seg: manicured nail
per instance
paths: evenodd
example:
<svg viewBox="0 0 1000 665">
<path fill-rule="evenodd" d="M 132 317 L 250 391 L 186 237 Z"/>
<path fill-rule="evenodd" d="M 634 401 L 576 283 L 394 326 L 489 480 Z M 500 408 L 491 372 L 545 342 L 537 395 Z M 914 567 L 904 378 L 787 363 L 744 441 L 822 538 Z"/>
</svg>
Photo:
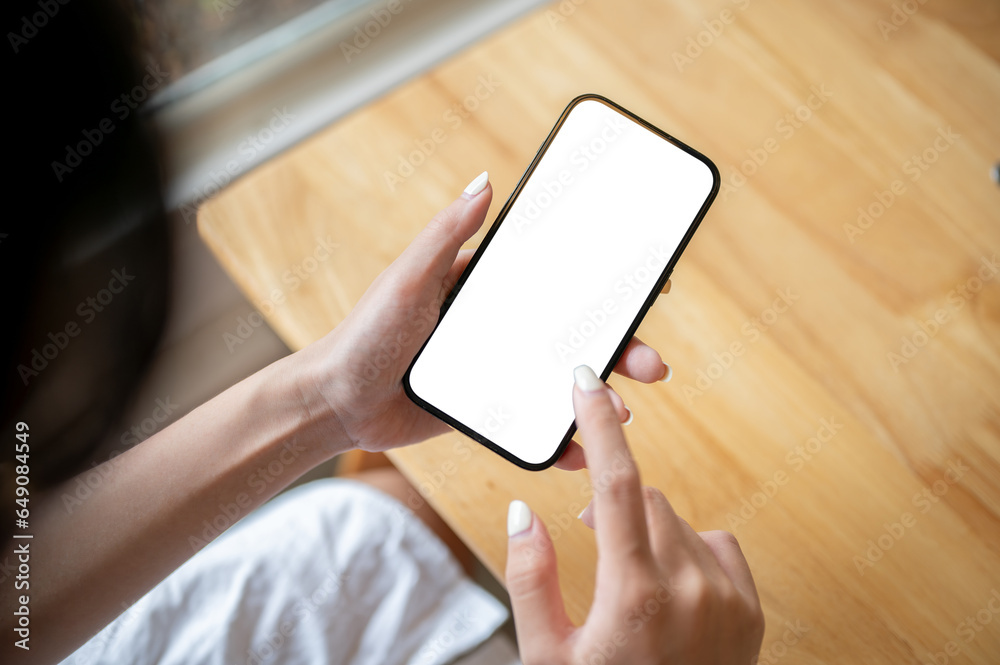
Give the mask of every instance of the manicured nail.
<svg viewBox="0 0 1000 665">
<path fill-rule="evenodd" d="M 582 521 L 593 509 L 593 502 L 591 501 L 581 512 L 578 516 L 578 519 Z"/>
<path fill-rule="evenodd" d="M 465 188 L 464 193 L 467 197 L 472 198 L 484 190 L 489 181 L 489 175 L 487 171 L 485 171 L 478 176 Z"/>
<path fill-rule="evenodd" d="M 664 373 L 659 382 L 669 382 L 671 379 L 673 374 L 672 369 L 670 365 L 664 363 Z"/>
<path fill-rule="evenodd" d="M 585 365 L 581 365 L 574 369 L 574 377 L 575 383 L 583 392 L 592 392 L 605 389 L 605 385 L 589 366 Z"/>
<path fill-rule="evenodd" d="M 531 525 L 532 514 L 527 504 L 519 500 L 514 500 L 509 505 L 507 524 L 508 537 L 511 537 L 522 533 L 528 530 Z"/>
<path fill-rule="evenodd" d="M 624 421 L 623 426 L 627 426 L 631 424 L 634 418 L 634 415 L 632 411 L 628 407 L 624 407 L 628 413 L 628 417 L 626 421 Z"/>
</svg>

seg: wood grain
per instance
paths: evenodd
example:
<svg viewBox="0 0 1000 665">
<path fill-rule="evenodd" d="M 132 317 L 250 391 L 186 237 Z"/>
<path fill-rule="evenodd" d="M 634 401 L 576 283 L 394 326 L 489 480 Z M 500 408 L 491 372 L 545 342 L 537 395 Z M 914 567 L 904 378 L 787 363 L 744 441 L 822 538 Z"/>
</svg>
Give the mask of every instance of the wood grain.
<svg viewBox="0 0 1000 665">
<path fill-rule="evenodd" d="M 430 218 L 483 169 L 490 169 L 498 210 L 566 102 L 584 91 L 604 94 L 702 151 L 718 163 L 726 186 L 674 273 L 674 291 L 655 305 L 639 331 L 675 368 L 673 382 L 648 386 L 613 381 L 636 415 L 628 433 L 647 484 L 659 486 L 696 529 L 733 529 L 754 571 L 768 623 L 761 663 L 907 663 L 946 662 L 995 663 L 1000 651 L 1000 599 L 1000 554 L 1000 277 L 990 265 L 1000 257 L 1000 190 L 987 175 L 1000 153 L 1000 4 L 984 1 L 894 3 L 916 11 L 895 16 L 892 1 L 815 3 L 577 0 L 538 11 L 384 97 L 240 180 L 201 209 L 200 233 L 232 276 L 293 350 L 316 340 L 342 319 L 370 283 Z M 505 513 L 509 499 L 525 499 L 546 521 L 555 539 L 567 609 L 580 622 L 592 599 L 595 552 L 592 534 L 574 518 L 589 495 L 586 472 L 523 472 L 456 434 L 393 453 L 393 459 L 493 572 L 501 578 L 506 554 Z M 329 261 L 306 260 L 325 239 L 339 244 Z M 316 268 L 296 287 L 282 276 L 297 268 Z M 276 288 L 286 302 L 269 306 Z"/>
</svg>

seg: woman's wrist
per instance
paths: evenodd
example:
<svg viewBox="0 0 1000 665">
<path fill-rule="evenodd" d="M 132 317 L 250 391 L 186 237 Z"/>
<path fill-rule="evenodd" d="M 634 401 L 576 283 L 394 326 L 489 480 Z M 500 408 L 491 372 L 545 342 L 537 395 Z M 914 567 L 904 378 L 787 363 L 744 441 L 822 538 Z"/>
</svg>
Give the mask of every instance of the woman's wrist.
<svg viewBox="0 0 1000 665">
<path fill-rule="evenodd" d="M 328 367 L 332 357 L 326 354 L 323 358 L 317 357 L 316 345 L 311 345 L 276 362 L 264 370 L 269 375 L 260 377 L 271 387 L 275 384 L 280 387 L 281 394 L 287 396 L 281 401 L 298 405 L 294 417 L 298 421 L 291 424 L 296 436 L 304 438 L 320 457 L 317 464 L 355 447 L 342 424 L 337 407 L 320 388 L 329 376 L 340 374 L 335 368 Z"/>
</svg>

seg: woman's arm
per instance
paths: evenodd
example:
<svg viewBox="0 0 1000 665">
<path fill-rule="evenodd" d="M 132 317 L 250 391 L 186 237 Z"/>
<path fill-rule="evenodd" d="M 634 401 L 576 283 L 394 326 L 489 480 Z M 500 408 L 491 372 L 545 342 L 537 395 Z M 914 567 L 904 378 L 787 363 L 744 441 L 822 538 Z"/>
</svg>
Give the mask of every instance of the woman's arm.
<svg viewBox="0 0 1000 665">
<path fill-rule="evenodd" d="M 6 546 L 7 559 L 17 561 L 12 548 L 30 543 L 30 652 L 14 647 L 18 593 L 5 593 L 0 604 L 0 662 L 52 663 L 70 654 L 209 542 L 314 466 L 352 447 L 383 449 L 418 441 L 446 431 L 448 427 L 413 404 L 404 396 L 399 379 L 435 323 L 441 302 L 469 258 L 457 259 L 462 244 L 483 224 L 492 192 L 488 186 L 473 195 L 465 194 L 437 216 L 402 255 L 375 282 L 346 321 L 318 342 L 273 364 L 232 387 L 136 447 L 49 492 L 32 515 L 33 539 Z M 388 369 L 377 355 L 398 341 L 404 331 L 403 352 L 396 352 Z M 379 362 L 378 376 L 368 366 Z"/>
<path fill-rule="evenodd" d="M 420 441 L 448 430 L 446 425 L 412 403 L 403 393 L 401 378 L 436 322 L 440 305 L 471 257 L 459 249 L 482 226 L 493 192 L 486 181 L 480 189 L 471 188 L 433 219 L 404 252 L 372 285 L 343 323 L 319 341 L 249 377 L 124 454 L 55 489 L 33 515 L 31 549 L 31 651 L 23 652 L 5 638 L 0 646 L 0 661 L 52 662 L 71 653 L 206 544 L 312 467 L 350 448 L 382 450 Z M 632 340 L 615 371 L 646 383 L 661 379 L 666 370 L 658 353 L 637 340 Z M 13 636 L 16 594 L 1 601 L 0 634 Z M 560 462 L 565 469 L 583 466 L 582 450 L 574 444 Z M 88 496 L 76 500 L 77 482 L 99 475 Z M 611 392 L 620 420 L 628 418 L 622 400 Z"/>
<path fill-rule="evenodd" d="M 32 520 L 33 540 L 17 540 L 17 545 L 28 543 L 31 553 L 30 602 L 31 648 L 27 653 L 13 646 L 15 594 L 4 594 L 2 623 L 4 662 L 54 662 L 68 655 L 214 538 L 314 466 L 347 449 L 348 443 L 326 404 L 312 403 L 298 387 L 298 377 L 303 375 L 300 356 L 292 355 L 275 363 L 234 386 L 135 448 L 81 475 L 82 485 L 75 479 L 49 493 Z"/>
</svg>

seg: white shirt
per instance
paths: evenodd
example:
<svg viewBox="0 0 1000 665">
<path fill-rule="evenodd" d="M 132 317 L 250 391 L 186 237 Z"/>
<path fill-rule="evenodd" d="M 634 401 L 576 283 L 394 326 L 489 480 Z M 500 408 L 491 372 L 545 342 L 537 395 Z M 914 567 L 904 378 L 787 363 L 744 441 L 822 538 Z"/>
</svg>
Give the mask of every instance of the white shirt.
<svg viewBox="0 0 1000 665">
<path fill-rule="evenodd" d="M 314 481 L 280 496 L 245 518 L 183 565 L 65 661 L 67 665 L 146 663 L 189 665 L 270 665 L 276 663 L 319 663 L 361 665 L 445 665 L 484 646 L 466 662 L 517 663 L 516 656 L 508 641 L 488 640 L 508 616 L 506 607 L 467 578 L 447 548 L 413 513 L 392 498 L 362 483 L 340 479 Z"/>
</svg>

